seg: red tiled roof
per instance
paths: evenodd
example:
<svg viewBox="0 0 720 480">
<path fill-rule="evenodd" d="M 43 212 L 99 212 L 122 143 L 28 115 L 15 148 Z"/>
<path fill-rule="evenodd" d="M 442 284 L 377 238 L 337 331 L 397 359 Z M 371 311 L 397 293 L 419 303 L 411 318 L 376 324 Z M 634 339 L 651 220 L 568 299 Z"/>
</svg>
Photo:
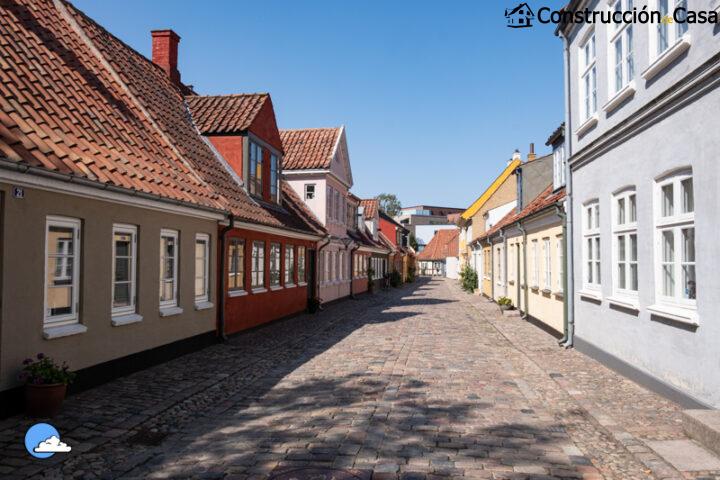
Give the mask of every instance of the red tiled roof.
<svg viewBox="0 0 720 480">
<path fill-rule="evenodd" d="M 359 245 L 368 247 L 377 248 L 387 248 L 379 242 L 377 242 L 363 231 L 357 230 L 347 230 L 348 236 Z"/>
<path fill-rule="evenodd" d="M 214 133 L 237 133 L 248 129 L 262 107 L 269 97 L 268 93 L 258 93 L 256 94 L 238 94 L 214 96 L 187 96 L 186 100 L 192 113 L 193 120 L 202 134 Z"/>
<path fill-rule="evenodd" d="M 422 251 L 417 255 L 417 259 L 422 261 L 439 260 L 444 260 L 448 257 L 457 257 L 459 254 L 459 229 L 445 229 L 437 231 L 435 235 Z"/>
<path fill-rule="evenodd" d="M 80 176 L 103 183 L 154 194 L 167 198 L 230 211 L 240 220 L 319 234 L 318 222 L 307 215 L 296 195 L 287 194 L 291 189 L 283 185 L 284 199 L 282 207 L 261 204 L 250 198 L 200 135 L 189 114 L 183 94 L 187 90 L 173 85 L 163 70 L 113 36 L 70 4 L 64 2 L 58 7 L 67 10 L 68 17 L 58 10 L 52 0 L 2 0 L 0 24 L 4 32 L 0 43 L 0 153 L 13 161 Z"/>
<path fill-rule="evenodd" d="M 280 134 L 285 154 L 283 158 L 283 170 L 316 169 L 329 169 L 335 147 L 342 128 L 317 128 L 315 129 L 281 130 Z"/>
<path fill-rule="evenodd" d="M 377 199 L 364 199 L 360 201 L 360 206 L 363 207 L 363 214 L 365 218 L 372 218 L 376 215 L 379 210 L 379 203 Z"/>
<path fill-rule="evenodd" d="M 563 188 L 556 192 L 553 192 L 553 185 L 551 184 L 525 207 L 518 213 L 515 208 L 507 214 L 481 238 L 486 238 L 491 236 L 502 228 L 506 226 L 528 217 L 562 200 L 565 196 L 565 189 Z"/>
</svg>

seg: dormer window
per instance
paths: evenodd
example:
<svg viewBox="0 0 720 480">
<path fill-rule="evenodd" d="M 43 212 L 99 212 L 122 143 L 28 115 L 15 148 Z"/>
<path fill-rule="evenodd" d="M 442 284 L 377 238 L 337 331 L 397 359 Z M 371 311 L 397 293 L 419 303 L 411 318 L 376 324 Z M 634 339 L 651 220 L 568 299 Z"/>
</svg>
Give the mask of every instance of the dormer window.
<svg viewBox="0 0 720 480">
<path fill-rule="evenodd" d="M 566 161 L 565 148 L 563 143 L 554 149 L 553 154 L 553 186 L 555 190 L 559 189 L 566 184 L 565 173 Z"/>
<path fill-rule="evenodd" d="M 279 159 L 277 155 L 271 153 L 270 158 L 270 195 L 272 201 L 279 202 L 279 180 L 280 182 L 279 173 Z"/>
<path fill-rule="evenodd" d="M 314 184 L 305 184 L 304 187 L 304 199 L 307 200 L 311 200 L 315 198 L 315 189 L 316 185 Z"/>
<path fill-rule="evenodd" d="M 262 179 L 263 161 L 263 148 L 253 142 L 250 142 L 250 144 L 248 184 L 249 193 L 256 196 L 261 197 L 263 196 L 263 183 Z"/>
</svg>

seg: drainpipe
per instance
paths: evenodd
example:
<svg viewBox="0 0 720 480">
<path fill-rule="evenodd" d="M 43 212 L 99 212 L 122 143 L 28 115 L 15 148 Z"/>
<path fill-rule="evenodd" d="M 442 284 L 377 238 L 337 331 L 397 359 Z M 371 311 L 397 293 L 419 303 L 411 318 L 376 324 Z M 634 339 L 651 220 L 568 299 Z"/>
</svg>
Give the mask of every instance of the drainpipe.
<svg viewBox="0 0 720 480">
<path fill-rule="evenodd" d="M 517 226 L 522 234 L 523 238 L 522 246 L 523 244 L 523 271 L 524 289 L 525 309 L 522 318 L 526 320 L 529 318 L 529 285 L 527 273 L 527 232 L 522 225 L 522 221 L 518 221 Z"/>
<path fill-rule="evenodd" d="M 566 266 L 565 271 L 567 276 L 566 281 L 566 289 L 564 299 L 568 320 L 566 340 L 563 345 L 568 348 L 573 347 L 575 322 L 574 309 L 574 296 L 575 282 L 574 278 L 573 237 L 574 233 L 573 210 L 572 177 L 571 173 L 570 160 L 572 156 L 572 110 L 570 68 L 570 56 L 568 39 L 560 32 L 564 47 L 564 59 L 566 76 L 565 81 L 565 112 L 566 123 L 564 135 L 565 143 L 567 147 L 565 173 L 566 187 L 565 212 L 566 216 L 564 241 L 566 245 L 565 256 Z"/>
<path fill-rule="evenodd" d="M 494 259 L 494 250 L 491 238 L 489 236 L 486 241 L 487 241 L 490 248 L 490 260 L 491 258 L 490 267 L 490 283 L 491 287 L 490 292 L 490 299 L 494 301 L 494 292 L 495 288 L 494 273 L 495 264 Z"/>
<path fill-rule="evenodd" d="M 567 248 L 567 226 L 566 222 L 567 220 L 566 215 L 562 208 L 558 205 L 555 205 L 555 213 L 561 219 L 563 236 L 562 245 L 563 252 L 565 252 Z M 568 341 L 569 337 L 568 332 L 568 304 L 563 296 L 563 337 L 557 342 L 561 345 Z M 563 295 L 567 290 L 568 275 L 564 267 L 562 281 Z"/>
<path fill-rule="evenodd" d="M 227 262 L 227 256 L 225 252 L 226 238 L 228 232 L 234 228 L 234 214 L 228 214 L 229 224 L 220 231 L 219 246 L 218 252 L 220 253 L 220 268 L 221 276 L 220 287 L 218 291 L 218 303 L 219 307 L 218 314 L 218 328 L 221 342 L 227 341 L 227 337 L 225 331 L 225 317 L 226 299 L 227 279 L 226 268 L 228 267 Z"/>
<path fill-rule="evenodd" d="M 518 241 L 516 245 L 517 254 L 516 257 L 516 271 L 517 299 L 517 303 L 516 305 L 519 311 L 523 311 L 520 309 L 522 297 L 522 288 L 520 280 L 521 274 L 521 257 L 522 253 L 520 248 L 522 244 Z M 520 228 L 518 221 L 517 227 Z"/>
<path fill-rule="evenodd" d="M 316 278 L 315 280 L 316 284 L 315 299 L 318 300 L 318 305 L 320 298 L 319 294 L 320 284 L 320 264 L 321 252 L 324 248 L 330 244 L 331 240 L 331 236 L 329 234 L 325 239 L 325 243 L 324 243 L 318 247 L 316 255 Z"/>
<path fill-rule="evenodd" d="M 505 278 L 500 278 L 501 283 L 504 285 L 504 295 L 502 296 L 507 296 L 507 239 L 505 235 L 504 229 L 500 229 L 500 233 L 501 243 L 503 245 L 502 262 L 502 266 L 504 266 L 504 272 L 502 267 L 498 273 L 499 277 L 503 274 Z"/>
</svg>

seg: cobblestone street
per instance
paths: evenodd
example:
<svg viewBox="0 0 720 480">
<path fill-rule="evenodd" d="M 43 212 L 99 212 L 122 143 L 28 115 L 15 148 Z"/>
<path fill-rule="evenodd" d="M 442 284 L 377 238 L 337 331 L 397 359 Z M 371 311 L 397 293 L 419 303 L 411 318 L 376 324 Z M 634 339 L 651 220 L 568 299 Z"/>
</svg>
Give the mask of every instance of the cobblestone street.
<svg viewBox="0 0 720 480">
<path fill-rule="evenodd" d="M 42 461 L 29 459 L 21 440 L 30 421 L 18 416 L 0 422 L 0 478 L 264 478 L 295 467 L 310 466 L 351 470 L 358 478 L 550 478 L 621 479 L 718 477 L 718 471 L 679 471 L 647 445 L 650 441 L 687 440 L 680 424 L 679 407 L 645 390 L 577 352 L 559 348 L 553 337 L 521 319 L 501 316 L 495 304 L 461 292 L 452 280 L 432 280 L 331 305 L 319 315 L 295 317 L 236 337 L 230 341 L 123 378 L 67 399 L 63 413 L 52 421 L 74 451 Z"/>
</svg>

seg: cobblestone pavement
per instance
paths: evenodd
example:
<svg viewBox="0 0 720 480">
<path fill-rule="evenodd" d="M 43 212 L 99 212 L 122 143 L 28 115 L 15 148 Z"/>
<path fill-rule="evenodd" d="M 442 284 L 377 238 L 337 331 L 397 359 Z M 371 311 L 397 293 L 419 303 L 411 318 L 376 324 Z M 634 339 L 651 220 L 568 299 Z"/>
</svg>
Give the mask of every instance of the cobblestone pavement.
<svg viewBox="0 0 720 480">
<path fill-rule="evenodd" d="M 52 420 L 74 452 L 41 461 L 29 459 L 21 440 L 30 421 L 19 416 L 0 422 L 0 478 L 263 478 L 301 466 L 332 467 L 353 471 L 357 478 L 475 478 L 509 479 L 540 478 L 629 479 L 664 478 L 720 478 L 720 472 L 679 472 L 647 446 L 645 441 L 683 439 L 678 407 L 610 371 L 576 351 L 559 349 L 554 338 L 528 323 L 499 315 L 497 306 L 481 298 L 461 293 L 453 281 L 434 280 L 335 304 L 316 316 L 304 315 L 255 330 L 218 345 L 117 380 L 67 399 L 63 413 Z"/>
</svg>

